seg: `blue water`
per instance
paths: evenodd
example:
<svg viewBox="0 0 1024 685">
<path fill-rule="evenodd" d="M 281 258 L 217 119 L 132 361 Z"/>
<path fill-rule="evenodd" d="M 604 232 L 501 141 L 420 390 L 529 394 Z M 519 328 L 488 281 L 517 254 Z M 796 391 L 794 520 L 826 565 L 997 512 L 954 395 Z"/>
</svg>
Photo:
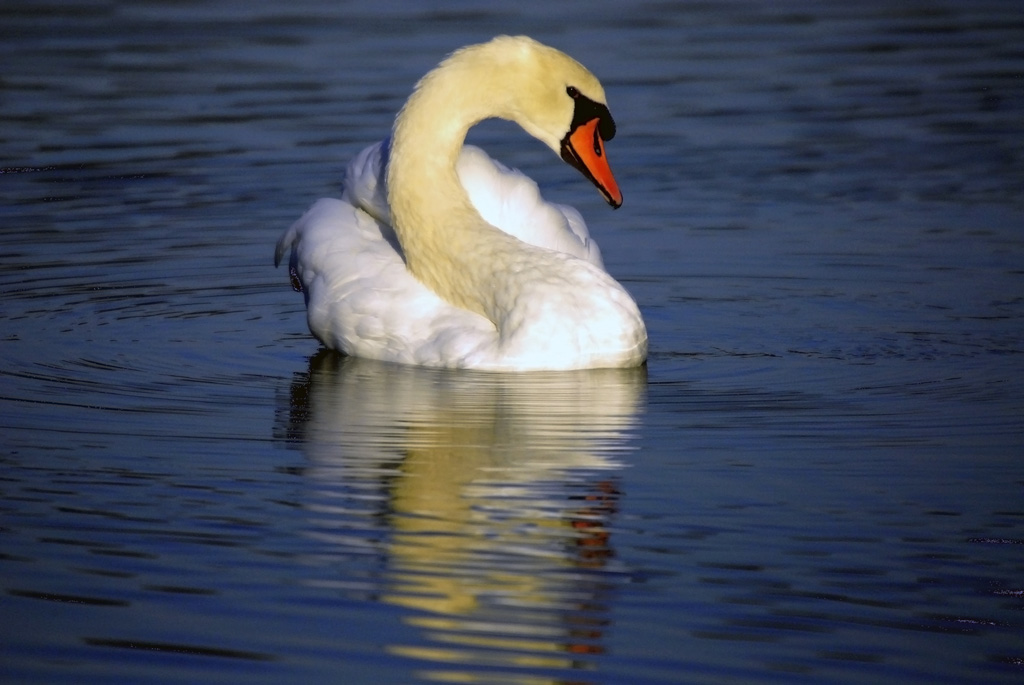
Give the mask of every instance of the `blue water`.
<svg viewBox="0 0 1024 685">
<path fill-rule="evenodd" d="M 0 676 L 6 682 L 685 683 L 1018 683 L 1024 673 L 1024 18 L 1015 2 L 517 3 L 288 2 L 25 2 L 0 10 L 0 608 Z M 511 124 L 485 123 L 470 138 L 539 181 L 547 197 L 581 209 L 612 273 L 637 297 L 651 333 L 651 357 L 645 370 L 518 376 L 427 371 L 346 359 L 322 350 L 306 329 L 302 300 L 270 262 L 276 237 L 318 197 L 334 194 L 348 157 L 384 135 L 415 80 L 452 49 L 502 33 L 526 33 L 573 54 L 602 78 L 619 131 L 608 152 L 626 201 L 612 213 L 589 184 Z"/>
</svg>

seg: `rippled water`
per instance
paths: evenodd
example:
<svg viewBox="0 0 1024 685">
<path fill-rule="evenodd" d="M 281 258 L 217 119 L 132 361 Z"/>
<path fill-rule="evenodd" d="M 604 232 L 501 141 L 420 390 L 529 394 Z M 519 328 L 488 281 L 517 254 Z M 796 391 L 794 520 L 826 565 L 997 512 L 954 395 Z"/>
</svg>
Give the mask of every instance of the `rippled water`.
<svg viewBox="0 0 1024 685">
<path fill-rule="evenodd" d="M 238 2 L 27 2 L 0 9 L 0 408 L 0 674 L 5 682 L 917 683 L 1020 682 L 1024 660 L 1024 21 L 1016 2 L 700 3 L 524 2 L 498 10 L 492 3 Z M 453 48 L 501 33 L 528 33 L 576 55 L 604 80 L 620 132 L 608 150 L 627 203 L 612 214 L 589 185 L 510 125 L 484 124 L 471 138 L 539 180 L 548 195 L 583 211 L 612 271 L 636 296 L 650 327 L 652 354 L 646 370 L 513 376 L 404 369 L 324 353 L 306 331 L 301 300 L 270 262 L 277 235 L 317 197 L 334 193 L 347 157 L 384 134 L 415 79 Z"/>
</svg>

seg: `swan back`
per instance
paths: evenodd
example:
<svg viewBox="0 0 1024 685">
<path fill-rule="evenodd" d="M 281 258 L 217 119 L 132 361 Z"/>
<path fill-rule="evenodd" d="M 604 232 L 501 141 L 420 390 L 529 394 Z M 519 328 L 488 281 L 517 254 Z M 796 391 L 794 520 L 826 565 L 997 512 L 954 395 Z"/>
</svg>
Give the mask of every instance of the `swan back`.
<svg viewBox="0 0 1024 685">
<path fill-rule="evenodd" d="M 487 223 L 531 245 L 569 254 L 604 268 L 599 246 L 591 237 L 585 221 L 574 207 L 544 201 L 536 182 L 517 170 L 509 168 L 491 158 L 479 147 L 467 145 L 462 148 L 457 164 L 458 177 L 474 208 Z M 361 151 L 348 165 L 343 183 L 342 199 L 361 209 L 390 230 L 391 218 L 387 195 L 386 169 L 390 147 L 390 138 Z"/>
</svg>

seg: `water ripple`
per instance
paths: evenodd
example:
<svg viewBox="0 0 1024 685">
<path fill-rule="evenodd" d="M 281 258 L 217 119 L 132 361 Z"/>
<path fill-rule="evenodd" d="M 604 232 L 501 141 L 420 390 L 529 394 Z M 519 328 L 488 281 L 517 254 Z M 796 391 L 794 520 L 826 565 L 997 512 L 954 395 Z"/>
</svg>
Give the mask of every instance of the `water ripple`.
<svg viewBox="0 0 1024 685">
<path fill-rule="evenodd" d="M 384 1 L 61 3 L 25 1 L 0 11 L 2 149 L 0 225 L 0 594 L 6 679 L 21 682 L 202 682 L 225 676 L 250 682 L 726 682 L 943 683 L 1020 681 L 1022 489 L 1024 174 L 1024 24 L 1013 2 L 691 3 L 530 2 L 416 6 Z M 651 333 L 651 357 L 646 371 L 509 379 L 366 364 L 319 352 L 286 275 L 270 266 L 274 240 L 317 196 L 336 194 L 345 159 L 384 134 L 416 79 L 449 50 L 501 32 L 528 33 L 566 49 L 600 74 L 621 132 L 608 150 L 628 201 L 611 214 L 592 190 L 506 122 L 475 128 L 472 141 L 537 179 L 548 197 L 579 206 L 602 246 L 609 268 L 638 299 Z"/>
</svg>

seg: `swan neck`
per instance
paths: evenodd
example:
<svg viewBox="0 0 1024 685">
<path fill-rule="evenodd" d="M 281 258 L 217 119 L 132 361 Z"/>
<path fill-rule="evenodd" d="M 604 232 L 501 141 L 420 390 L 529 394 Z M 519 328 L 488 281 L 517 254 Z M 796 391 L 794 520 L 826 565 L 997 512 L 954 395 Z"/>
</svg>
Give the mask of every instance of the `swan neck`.
<svg viewBox="0 0 1024 685">
<path fill-rule="evenodd" d="M 396 119 L 387 174 L 388 197 L 394 230 L 403 250 L 408 268 L 422 282 L 454 305 L 480 313 L 494 320 L 493 303 L 487 293 L 494 289 L 495 265 L 501 262 L 494 252 L 508 246 L 508 236 L 484 221 L 472 204 L 458 177 L 456 164 L 469 129 L 482 119 L 504 115 L 499 89 L 490 87 L 493 72 L 456 54 L 422 79 Z"/>
</svg>

